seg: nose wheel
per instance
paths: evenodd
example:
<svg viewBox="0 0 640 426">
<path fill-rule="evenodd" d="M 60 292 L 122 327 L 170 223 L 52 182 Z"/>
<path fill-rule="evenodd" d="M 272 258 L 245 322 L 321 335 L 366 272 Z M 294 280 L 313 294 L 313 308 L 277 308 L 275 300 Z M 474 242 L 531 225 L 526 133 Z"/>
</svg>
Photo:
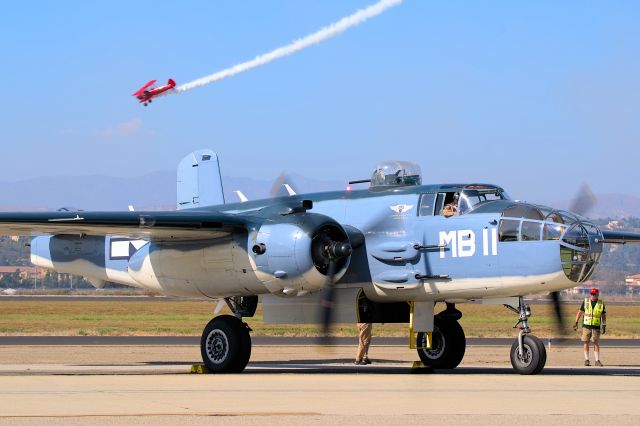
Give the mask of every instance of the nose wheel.
<svg viewBox="0 0 640 426">
<path fill-rule="evenodd" d="M 510 358 L 513 368 L 520 374 L 527 375 L 537 374 L 541 372 L 545 365 L 546 361 L 546 350 L 542 341 L 534 335 L 523 335 L 522 350 L 520 350 L 520 344 L 518 339 L 511 345 Z"/>
<path fill-rule="evenodd" d="M 543 369 L 546 363 L 547 356 L 545 347 L 542 341 L 531 333 L 528 323 L 528 319 L 531 315 L 531 310 L 529 306 L 524 304 L 522 297 L 519 297 L 519 307 L 515 308 L 509 305 L 503 305 L 518 314 L 519 318 L 513 328 L 520 326 L 520 330 L 517 338 L 511 346 L 510 355 L 511 364 L 515 371 L 523 375 L 539 374 Z"/>
</svg>

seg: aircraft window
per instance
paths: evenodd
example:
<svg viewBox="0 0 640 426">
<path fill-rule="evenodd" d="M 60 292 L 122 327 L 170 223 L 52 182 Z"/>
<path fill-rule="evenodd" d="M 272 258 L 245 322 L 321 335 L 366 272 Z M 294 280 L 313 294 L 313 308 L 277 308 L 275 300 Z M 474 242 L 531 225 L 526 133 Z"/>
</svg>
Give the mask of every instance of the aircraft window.
<svg viewBox="0 0 640 426">
<path fill-rule="evenodd" d="M 517 204 L 507 208 L 503 212 L 503 217 L 525 218 L 539 220 L 543 220 L 543 216 L 541 211 L 537 208 L 531 205 L 527 204 Z"/>
<path fill-rule="evenodd" d="M 564 223 L 564 220 L 563 220 L 561 215 L 557 212 L 552 212 L 546 216 L 544 220 L 547 221 L 552 221 L 556 223 L 560 223 L 560 224 Z"/>
<path fill-rule="evenodd" d="M 537 222 L 523 221 L 521 231 L 521 241 L 533 241 L 540 240 L 540 232 L 542 223 Z"/>
<path fill-rule="evenodd" d="M 559 240 L 565 228 L 566 227 L 560 224 L 555 224 L 545 223 L 543 230 L 543 240 Z"/>
<path fill-rule="evenodd" d="M 434 215 L 439 215 L 443 209 L 444 207 L 444 203 L 446 195 L 446 193 L 438 193 L 436 199 L 434 213 Z"/>
<path fill-rule="evenodd" d="M 586 265 L 586 261 L 589 256 L 587 253 L 571 249 L 567 247 L 561 246 L 561 258 L 563 270 L 568 278 L 572 281 L 579 282 L 584 269 Z"/>
<path fill-rule="evenodd" d="M 502 219 L 500 223 L 499 230 L 499 241 L 503 242 L 514 241 L 518 241 L 518 237 L 520 221 L 516 220 Z"/>
<path fill-rule="evenodd" d="M 429 216 L 434 215 L 434 205 L 436 194 L 422 194 L 420 200 L 420 206 L 418 215 L 422 216 Z"/>
<path fill-rule="evenodd" d="M 569 279 L 575 282 L 582 282 L 588 279 L 592 274 L 601 254 L 602 244 L 601 240 L 602 235 L 598 228 L 588 223 L 584 223 L 578 222 L 569 227 L 562 237 L 562 242 L 560 248 L 560 254 L 563 268 L 566 275 Z M 571 220 L 573 219 L 570 215 L 567 219 Z"/>
<path fill-rule="evenodd" d="M 448 217 L 460 214 L 460 201 L 456 201 L 457 192 L 449 192 L 445 193 L 438 193 L 438 202 L 442 194 L 444 200 L 443 205 L 438 211 L 437 209 L 438 214 L 443 215 Z"/>
<path fill-rule="evenodd" d="M 588 231 L 581 225 L 577 224 L 568 229 L 564 234 L 563 239 L 564 241 L 571 245 L 583 248 L 589 248 Z"/>
<path fill-rule="evenodd" d="M 509 199 L 506 193 L 498 189 L 493 188 L 491 189 L 485 189 L 481 190 L 471 189 L 466 189 L 462 192 L 460 206 L 461 213 L 462 212 L 469 210 L 473 208 L 478 204 L 490 201 L 503 200 L 507 200 Z"/>
</svg>

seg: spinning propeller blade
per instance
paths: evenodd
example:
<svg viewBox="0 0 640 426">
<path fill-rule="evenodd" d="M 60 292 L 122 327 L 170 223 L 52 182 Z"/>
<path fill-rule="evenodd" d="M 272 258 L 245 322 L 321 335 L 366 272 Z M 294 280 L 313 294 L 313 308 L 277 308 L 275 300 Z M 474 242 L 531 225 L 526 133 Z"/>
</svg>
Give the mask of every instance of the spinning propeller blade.
<svg viewBox="0 0 640 426">
<path fill-rule="evenodd" d="M 552 299 L 555 317 L 556 322 L 557 330 L 560 336 L 564 336 L 567 334 L 566 331 L 567 329 L 562 316 L 561 301 L 559 292 L 555 291 L 550 294 Z"/>
<path fill-rule="evenodd" d="M 584 216 L 597 204 L 597 200 L 590 188 L 586 183 L 583 183 L 578 192 L 575 198 L 573 199 L 570 207 L 570 211 L 579 215 Z"/>
<path fill-rule="evenodd" d="M 293 182 L 291 178 L 287 172 L 283 171 L 275 180 L 271 188 L 269 195 L 272 198 L 283 196 L 289 196 L 294 195 L 298 192 L 297 187 Z"/>
</svg>

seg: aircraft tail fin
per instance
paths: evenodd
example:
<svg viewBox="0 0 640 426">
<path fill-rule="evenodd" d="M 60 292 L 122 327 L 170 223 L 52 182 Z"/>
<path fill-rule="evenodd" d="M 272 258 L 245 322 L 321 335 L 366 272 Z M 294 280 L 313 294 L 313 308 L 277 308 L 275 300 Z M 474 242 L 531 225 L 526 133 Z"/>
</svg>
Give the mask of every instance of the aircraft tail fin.
<svg viewBox="0 0 640 426">
<path fill-rule="evenodd" d="M 179 163 L 177 173 L 177 209 L 180 210 L 190 208 L 224 204 L 225 202 L 218 158 L 216 154 L 211 150 L 206 149 L 195 151 L 189 154 Z"/>
<path fill-rule="evenodd" d="M 173 79 L 169 78 L 168 81 L 168 85 L 172 86 L 173 88 L 176 84 L 176 83 Z"/>
</svg>

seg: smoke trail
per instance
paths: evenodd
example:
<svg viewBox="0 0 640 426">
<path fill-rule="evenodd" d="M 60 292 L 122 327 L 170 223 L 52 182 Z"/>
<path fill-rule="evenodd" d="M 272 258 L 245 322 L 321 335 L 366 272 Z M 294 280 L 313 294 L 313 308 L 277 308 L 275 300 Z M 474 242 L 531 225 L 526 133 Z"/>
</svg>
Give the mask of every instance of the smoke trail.
<svg viewBox="0 0 640 426">
<path fill-rule="evenodd" d="M 232 67 L 176 87 L 175 93 L 180 93 L 212 83 L 213 83 L 263 65 L 279 58 L 287 56 L 306 48 L 322 42 L 338 35 L 350 28 L 358 25 L 390 8 L 400 4 L 403 0 L 382 0 L 377 3 L 360 10 L 353 14 L 344 18 L 318 31 L 303 38 L 297 40 L 288 45 L 281 47 L 262 55 L 258 56 L 254 59 L 243 63 L 238 64 Z"/>
</svg>

